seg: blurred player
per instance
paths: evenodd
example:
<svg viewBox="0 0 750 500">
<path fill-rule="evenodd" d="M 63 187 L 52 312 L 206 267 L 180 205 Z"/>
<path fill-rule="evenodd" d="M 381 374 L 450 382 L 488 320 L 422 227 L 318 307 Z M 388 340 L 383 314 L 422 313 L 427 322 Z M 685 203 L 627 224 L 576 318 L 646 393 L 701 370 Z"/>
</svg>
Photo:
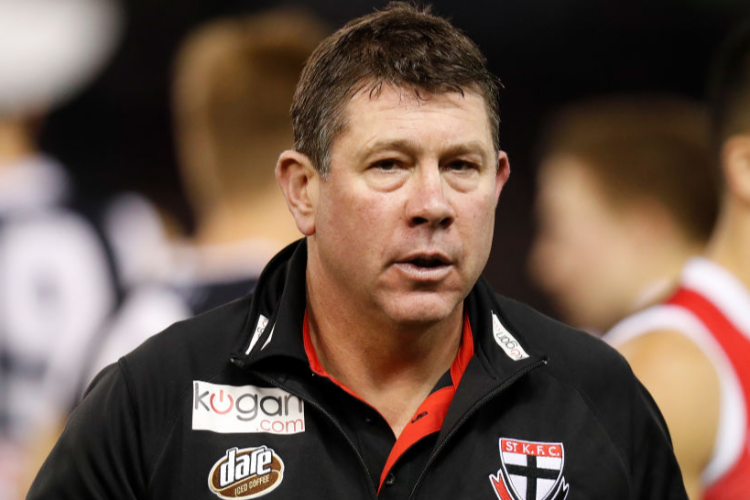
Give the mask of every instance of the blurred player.
<svg viewBox="0 0 750 500">
<path fill-rule="evenodd" d="M 277 10 L 260 14 L 211 21 L 192 32 L 181 46 L 174 67 L 173 106 L 181 176 L 195 215 L 197 229 L 188 241 L 168 243 L 148 245 L 150 255 L 142 255 L 141 263 L 157 263 L 146 267 L 152 279 L 141 278 L 112 324 L 100 352 L 89 367 L 87 381 L 102 368 L 139 345 L 146 338 L 180 319 L 203 312 L 251 292 L 262 268 L 276 252 L 300 236 L 276 182 L 273 169 L 280 151 L 291 146 L 292 138 L 289 111 L 295 87 L 305 60 L 327 32 L 317 20 L 298 11 Z"/>
<path fill-rule="evenodd" d="M 627 357 L 635 372 L 653 395 L 663 412 L 669 426 L 688 492 L 692 499 L 723 500 L 746 498 L 750 489 L 750 438 L 748 413 L 750 409 L 750 254 L 750 25 L 730 39 L 716 71 L 712 107 L 712 130 L 723 176 L 719 217 L 705 256 L 691 260 L 682 271 L 679 289 L 662 304 L 630 317 L 614 328 L 607 337 Z"/>
<path fill-rule="evenodd" d="M 545 141 L 538 182 L 537 217 L 539 225 L 530 263 L 534 281 L 551 296 L 564 321 L 600 335 L 628 314 L 660 298 L 669 291 L 686 260 L 702 251 L 714 221 L 717 203 L 716 184 L 707 137 L 707 120 L 698 105 L 672 96 L 622 96 L 598 99 L 568 107 L 553 122 Z"/>
<path fill-rule="evenodd" d="M 200 313 L 253 291 L 259 272 L 274 253 L 300 236 L 275 180 L 274 169 L 279 150 L 290 147 L 292 140 L 289 112 L 294 89 L 305 60 L 326 33 L 318 21 L 297 11 L 280 10 L 258 15 L 212 21 L 190 34 L 179 51 L 175 66 L 174 101 L 176 135 L 184 183 L 198 222 L 194 238 L 177 244 L 167 233 L 162 217 L 151 203 L 137 195 L 119 196 L 106 217 L 108 233 L 127 292 L 122 304 L 98 336 L 91 338 L 88 346 L 78 348 L 92 356 L 69 369 L 77 371 L 76 382 L 58 393 L 64 413 L 53 412 L 48 419 L 59 424 L 97 372 L 174 322 Z M 24 473 L 28 484 L 61 431 L 61 425 L 54 425 L 35 442 L 34 460 Z M 52 365 L 66 366 L 66 356 L 57 356 Z"/>
<path fill-rule="evenodd" d="M 57 395 L 75 384 L 78 366 L 86 353 L 81 349 L 99 329 L 116 302 L 116 289 L 112 266 L 99 231 L 78 210 L 81 200 L 63 166 L 40 151 L 36 137 L 45 114 L 82 89 L 101 68 L 114 48 L 119 30 L 119 11 L 113 2 L 104 0 L 24 1 L 2 0 L 0 7 L 0 500 L 16 498 L 24 491 L 19 482 L 29 459 L 29 445 L 44 426 L 46 417 L 61 410 Z M 67 363 L 56 367 L 52 358 L 57 354 L 64 356 Z"/>
<path fill-rule="evenodd" d="M 205 310 L 247 293 L 263 267 L 277 251 L 301 236 L 295 225 L 275 180 L 273 168 L 280 150 L 290 146 L 292 138 L 289 110 L 297 81 L 306 59 L 327 32 L 317 20 L 299 11 L 279 10 L 244 18 L 220 20 L 203 27 L 186 40 L 176 61 L 173 100 L 178 149 L 182 178 L 196 217 L 196 232 L 177 258 L 191 259 L 187 266 L 195 275 L 187 277 L 194 294 L 190 299 L 198 310 Z"/>
</svg>

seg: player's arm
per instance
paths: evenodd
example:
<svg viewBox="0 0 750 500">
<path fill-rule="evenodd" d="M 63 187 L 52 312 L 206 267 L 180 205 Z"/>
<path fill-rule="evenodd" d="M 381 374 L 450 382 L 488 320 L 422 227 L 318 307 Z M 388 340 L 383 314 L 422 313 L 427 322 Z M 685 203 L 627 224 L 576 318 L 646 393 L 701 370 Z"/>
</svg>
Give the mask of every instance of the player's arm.
<svg viewBox="0 0 750 500">
<path fill-rule="evenodd" d="M 720 383 L 713 365 L 696 344 L 680 332 L 667 330 L 649 332 L 617 347 L 628 361 L 636 375 L 647 388 L 657 403 L 668 425 L 677 459 L 681 468 L 686 489 L 691 500 L 698 500 L 702 494 L 701 475 L 711 456 L 719 420 L 720 398 Z"/>
</svg>

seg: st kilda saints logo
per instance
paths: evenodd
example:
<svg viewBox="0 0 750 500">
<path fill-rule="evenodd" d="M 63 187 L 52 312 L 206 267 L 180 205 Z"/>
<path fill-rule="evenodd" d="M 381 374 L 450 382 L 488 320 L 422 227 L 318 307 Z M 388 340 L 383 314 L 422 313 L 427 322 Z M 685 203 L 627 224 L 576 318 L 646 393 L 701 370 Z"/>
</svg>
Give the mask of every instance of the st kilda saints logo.
<svg viewBox="0 0 750 500">
<path fill-rule="evenodd" d="M 533 442 L 504 438 L 499 438 L 501 466 L 496 475 L 488 476 L 493 488 L 499 500 L 563 500 L 567 498 L 569 487 L 563 475 L 564 459 L 564 448 L 562 443 Z"/>
<path fill-rule="evenodd" d="M 263 447 L 241 449 L 235 448 L 229 449 L 223 457 L 218 460 L 209 473 L 208 481 L 210 490 L 219 497 L 225 499 L 250 499 L 259 497 L 271 492 L 280 485 L 283 479 L 284 463 L 272 448 Z"/>
</svg>

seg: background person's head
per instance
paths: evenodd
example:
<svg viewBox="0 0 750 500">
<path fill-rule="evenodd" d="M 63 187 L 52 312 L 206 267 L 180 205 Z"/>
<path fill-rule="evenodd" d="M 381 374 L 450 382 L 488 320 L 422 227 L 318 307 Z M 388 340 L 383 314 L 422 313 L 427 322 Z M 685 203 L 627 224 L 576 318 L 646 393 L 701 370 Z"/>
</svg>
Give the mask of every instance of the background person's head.
<svg viewBox="0 0 750 500">
<path fill-rule="evenodd" d="M 24 157 L 38 153 L 37 135 L 40 121 L 51 111 L 69 101 L 91 83 L 108 62 L 119 41 L 123 20 L 122 2 L 115 0 L 70 0 L 58 2 L 40 0 L 0 1 L 0 168 L 17 162 Z"/>
<path fill-rule="evenodd" d="M 270 194 L 281 199 L 274 179 L 274 168 L 279 152 L 292 146 L 292 128 L 290 123 L 289 110 L 296 85 L 307 57 L 328 32 L 317 19 L 300 11 L 282 9 L 243 17 L 224 18 L 209 22 L 189 35 L 182 45 L 175 62 L 173 98 L 177 142 L 183 181 L 193 206 L 200 213 L 211 212 L 219 204 L 236 205 L 260 202 Z"/>
<path fill-rule="evenodd" d="M 750 246 L 750 21 L 746 20 L 730 34 L 718 52 L 711 77 L 711 128 L 715 156 L 720 166 L 722 185 L 720 215 L 708 248 L 708 256 L 732 272 L 744 282 L 750 284 L 750 268 L 747 257 Z"/>
<path fill-rule="evenodd" d="M 675 278 L 686 258 L 701 251 L 712 230 L 717 206 L 717 173 L 711 158 L 706 117 L 699 104 L 673 97 L 661 96 L 623 96 L 597 99 L 568 107 L 552 121 L 542 145 L 542 157 L 538 179 L 537 215 L 538 229 L 530 263 L 533 279 L 551 298 L 564 320 L 576 326 L 603 332 L 634 309 L 659 297 L 650 294 L 664 291 L 665 280 Z"/>
<path fill-rule="evenodd" d="M 744 25 L 737 28 L 724 43 L 716 59 L 711 78 L 711 130 L 713 141 L 713 146 L 721 153 L 721 149 L 730 138 L 750 134 L 750 21 L 746 21 Z"/>
<path fill-rule="evenodd" d="M 711 77 L 711 134 L 714 150 L 721 166 L 724 190 L 722 216 L 729 216 L 731 212 L 739 208 L 733 204 L 733 200 L 742 200 L 746 203 L 750 202 L 750 21 L 746 21 L 729 36 L 719 51 Z"/>
</svg>

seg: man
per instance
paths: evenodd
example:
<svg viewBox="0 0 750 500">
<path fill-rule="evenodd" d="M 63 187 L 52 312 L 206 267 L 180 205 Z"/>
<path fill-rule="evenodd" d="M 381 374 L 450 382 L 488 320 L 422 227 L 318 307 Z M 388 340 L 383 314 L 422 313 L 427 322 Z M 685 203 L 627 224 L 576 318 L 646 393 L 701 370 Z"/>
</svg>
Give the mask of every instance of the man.
<svg viewBox="0 0 750 500">
<path fill-rule="evenodd" d="M 304 69 L 291 107 L 296 149 L 281 154 L 275 172 L 298 228 L 307 238 L 283 250 L 266 268 L 253 295 L 167 330 L 99 375 L 31 489 L 29 499 L 65 496 L 80 498 L 421 498 L 551 499 L 574 498 L 685 499 L 684 489 L 660 415 L 621 357 L 599 341 L 548 320 L 517 303 L 494 295 L 479 277 L 489 254 L 497 199 L 510 171 L 506 155 L 498 150 L 496 84 L 475 44 L 444 20 L 398 2 L 383 11 L 353 21 L 318 45 Z"/>
<path fill-rule="evenodd" d="M 750 484 L 750 336 L 750 269 L 747 257 L 750 251 L 750 130 L 748 107 L 750 100 L 750 27 L 746 26 L 729 41 L 716 72 L 712 108 L 712 127 L 723 179 L 719 217 L 704 257 L 691 260 L 683 270 L 679 289 L 662 304 L 631 317 L 615 327 L 607 337 L 628 358 L 635 372 L 652 393 L 664 413 L 674 440 L 675 450 L 691 499 L 722 500 L 746 497 Z"/>
<path fill-rule="evenodd" d="M 538 226 L 530 261 L 530 268 L 535 282 L 550 296 L 563 321 L 601 336 L 630 313 L 661 300 L 669 293 L 686 261 L 702 252 L 713 227 L 718 204 L 717 181 L 708 139 L 708 121 L 702 108 L 689 100 L 667 95 L 622 95 L 592 99 L 567 106 L 551 120 L 543 142 L 536 205 Z"/>
</svg>

